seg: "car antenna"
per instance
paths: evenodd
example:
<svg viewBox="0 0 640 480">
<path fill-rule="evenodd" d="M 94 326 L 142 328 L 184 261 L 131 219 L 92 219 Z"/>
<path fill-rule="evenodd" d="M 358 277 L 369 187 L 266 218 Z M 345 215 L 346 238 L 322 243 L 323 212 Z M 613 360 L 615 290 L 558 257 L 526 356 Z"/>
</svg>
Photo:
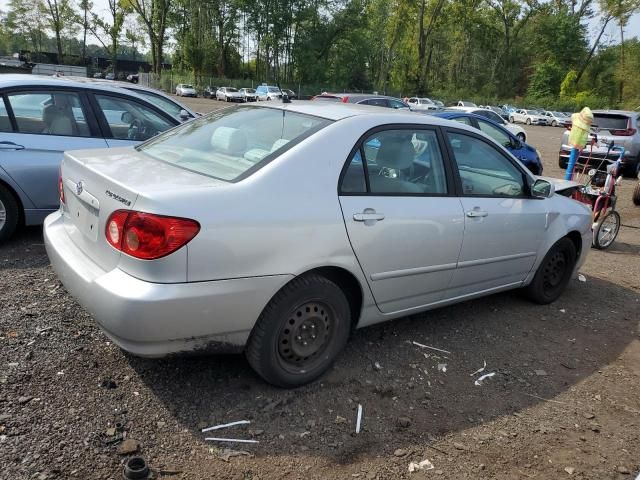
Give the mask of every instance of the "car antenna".
<svg viewBox="0 0 640 480">
<path fill-rule="evenodd" d="M 291 103 L 291 101 L 288 96 L 288 94 L 281 89 L 279 82 L 276 84 L 279 90 L 281 91 L 282 95 L 282 103 Z"/>
</svg>

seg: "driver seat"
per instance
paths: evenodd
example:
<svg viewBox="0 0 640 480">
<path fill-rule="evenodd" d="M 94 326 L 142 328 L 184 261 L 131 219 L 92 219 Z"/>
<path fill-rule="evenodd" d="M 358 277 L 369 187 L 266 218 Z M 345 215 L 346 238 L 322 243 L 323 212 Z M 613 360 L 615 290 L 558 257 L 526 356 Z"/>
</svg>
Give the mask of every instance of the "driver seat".
<svg viewBox="0 0 640 480">
<path fill-rule="evenodd" d="M 72 136 L 76 134 L 76 126 L 71 107 L 64 95 L 57 95 L 53 97 L 54 103 L 44 107 L 42 117 L 45 128 L 42 133 L 53 135 Z"/>
<path fill-rule="evenodd" d="M 404 170 L 410 169 L 413 165 L 415 154 L 415 150 L 410 137 L 400 137 L 395 132 L 391 132 L 386 138 L 380 138 L 382 144 L 378 151 L 376 158 L 376 163 L 382 168 L 381 172 L 386 169 L 394 171 L 397 176 L 393 177 L 380 174 L 374 174 L 369 176 L 370 186 L 373 192 L 384 193 L 422 193 L 425 191 L 418 185 L 409 181 L 403 180 Z"/>
</svg>

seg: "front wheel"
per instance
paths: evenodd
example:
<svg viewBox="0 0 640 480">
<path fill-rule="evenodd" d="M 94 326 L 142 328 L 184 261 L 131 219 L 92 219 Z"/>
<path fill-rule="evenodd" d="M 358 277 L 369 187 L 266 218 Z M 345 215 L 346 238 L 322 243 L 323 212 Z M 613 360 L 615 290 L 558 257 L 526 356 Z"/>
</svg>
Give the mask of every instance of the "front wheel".
<svg viewBox="0 0 640 480">
<path fill-rule="evenodd" d="M 540 304 L 548 304 L 553 302 L 558 299 L 565 289 L 569 281 L 577 259 L 576 247 L 570 238 L 564 237 L 555 243 L 548 252 L 540 264 L 531 283 L 524 290 L 525 294 L 533 301 Z"/>
<path fill-rule="evenodd" d="M 14 197 L 4 186 L 0 185 L 0 243 L 8 239 L 14 232 L 18 224 L 19 216 L 19 207 Z"/>
<path fill-rule="evenodd" d="M 253 369 L 266 381 L 277 386 L 287 388 L 297 387 L 315 380 L 329 369 L 346 344 L 350 329 L 351 319 L 349 304 L 344 293 L 335 283 L 320 275 L 312 274 L 295 278 L 278 292 L 264 309 L 252 331 L 246 347 L 246 356 Z"/>
<path fill-rule="evenodd" d="M 527 125 L 531 125 L 531 121 L 530 119 L 526 119 L 526 123 Z"/>
<path fill-rule="evenodd" d="M 620 215 L 615 211 L 611 211 L 598 221 L 593 232 L 593 247 L 597 249 L 606 249 L 613 243 L 619 231 L 621 223 Z"/>
<path fill-rule="evenodd" d="M 551 126 L 553 127 L 557 127 L 558 124 L 557 121 L 553 120 L 555 121 L 552 121 Z"/>
</svg>

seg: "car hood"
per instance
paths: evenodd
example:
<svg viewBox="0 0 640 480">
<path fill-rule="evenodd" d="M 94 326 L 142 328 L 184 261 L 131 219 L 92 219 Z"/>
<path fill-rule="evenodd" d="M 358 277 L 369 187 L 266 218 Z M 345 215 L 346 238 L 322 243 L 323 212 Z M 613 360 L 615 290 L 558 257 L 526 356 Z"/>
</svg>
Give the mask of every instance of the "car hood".
<svg viewBox="0 0 640 480">
<path fill-rule="evenodd" d="M 549 182 L 554 185 L 555 192 L 558 192 L 578 187 L 581 185 L 580 183 L 573 181 L 544 176 L 540 176 L 536 178 L 540 178 Z"/>
</svg>

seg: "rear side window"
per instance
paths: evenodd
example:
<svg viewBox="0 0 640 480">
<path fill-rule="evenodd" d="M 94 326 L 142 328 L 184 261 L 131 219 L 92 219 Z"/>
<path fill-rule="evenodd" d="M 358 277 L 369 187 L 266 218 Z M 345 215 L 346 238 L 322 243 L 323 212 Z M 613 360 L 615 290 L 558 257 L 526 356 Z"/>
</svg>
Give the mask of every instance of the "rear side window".
<svg viewBox="0 0 640 480">
<path fill-rule="evenodd" d="M 367 137 L 351 159 L 343 176 L 340 188 L 341 194 L 357 194 L 368 193 L 372 195 L 446 195 L 448 191 L 443 159 L 436 134 L 433 130 L 414 129 L 383 130 Z"/>
<path fill-rule="evenodd" d="M 74 92 L 57 91 L 53 92 L 44 92 L 31 91 L 11 94 L 6 96 L 10 104 L 20 133 L 69 136 L 84 137 L 91 136 L 79 95 Z"/>
<path fill-rule="evenodd" d="M 383 107 L 387 107 L 389 106 L 386 100 L 387 99 L 370 99 L 359 103 L 369 105 Z"/>
<path fill-rule="evenodd" d="M 267 162 L 277 157 L 294 144 L 306 138 L 332 122 L 325 119 L 278 109 L 259 107 L 242 107 L 234 109 L 226 109 L 192 121 L 179 128 L 175 129 L 140 147 L 139 150 L 155 158 L 185 169 L 227 181 L 234 181 L 251 173 Z"/>
<path fill-rule="evenodd" d="M 628 121 L 628 117 L 623 115 L 603 114 L 598 114 L 594 114 L 594 119 L 593 124 L 602 130 L 623 130 L 627 129 Z"/>
<path fill-rule="evenodd" d="M 6 106 L 2 97 L 0 97 L 0 132 L 12 132 L 13 130 Z"/>
</svg>

